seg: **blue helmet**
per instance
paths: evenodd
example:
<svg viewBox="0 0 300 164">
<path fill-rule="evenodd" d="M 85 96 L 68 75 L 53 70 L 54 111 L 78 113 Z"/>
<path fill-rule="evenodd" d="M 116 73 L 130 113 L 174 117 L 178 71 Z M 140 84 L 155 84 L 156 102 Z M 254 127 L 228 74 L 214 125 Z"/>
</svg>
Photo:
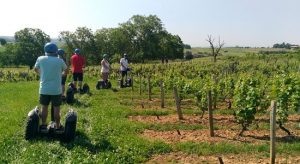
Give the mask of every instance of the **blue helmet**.
<svg viewBox="0 0 300 164">
<path fill-rule="evenodd" d="M 80 49 L 76 48 L 74 52 L 77 54 L 81 53 L 80 52 Z"/>
<path fill-rule="evenodd" d="M 56 54 L 58 50 L 58 48 L 56 44 L 49 42 L 50 43 L 46 43 L 44 47 L 44 49 L 45 53 Z"/>
<path fill-rule="evenodd" d="M 58 49 L 57 54 L 60 55 L 64 55 L 65 53 L 63 49 Z"/>
<path fill-rule="evenodd" d="M 103 58 L 107 58 L 108 56 L 109 55 L 105 54 L 104 53 Z"/>
</svg>

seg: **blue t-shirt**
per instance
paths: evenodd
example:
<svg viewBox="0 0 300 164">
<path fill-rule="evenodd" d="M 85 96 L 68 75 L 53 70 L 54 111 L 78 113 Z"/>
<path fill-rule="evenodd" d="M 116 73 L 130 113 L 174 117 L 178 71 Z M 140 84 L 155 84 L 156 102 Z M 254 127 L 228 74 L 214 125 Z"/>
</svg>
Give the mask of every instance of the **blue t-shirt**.
<svg viewBox="0 0 300 164">
<path fill-rule="evenodd" d="M 35 68 L 39 69 L 40 71 L 40 83 L 39 94 L 50 95 L 58 95 L 62 94 L 61 80 L 61 76 L 63 71 L 66 70 L 67 66 L 63 60 L 57 57 L 51 56 L 39 56 L 35 64 Z"/>
</svg>

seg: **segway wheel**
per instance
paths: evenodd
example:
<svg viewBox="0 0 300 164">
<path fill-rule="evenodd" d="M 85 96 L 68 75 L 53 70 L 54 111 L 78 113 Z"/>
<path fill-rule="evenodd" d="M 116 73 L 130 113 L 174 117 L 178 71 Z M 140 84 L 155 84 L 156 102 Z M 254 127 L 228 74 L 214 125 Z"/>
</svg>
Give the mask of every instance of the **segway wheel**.
<svg viewBox="0 0 300 164">
<path fill-rule="evenodd" d="M 83 93 L 89 94 L 90 93 L 90 89 L 87 83 L 86 82 L 83 86 Z"/>
<path fill-rule="evenodd" d="M 132 86 L 132 82 L 131 78 L 128 78 L 126 81 L 126 85 L 127 87 L 131 87 Z"/>
<path fill-rule="evenodd" d="M 107 83 L 107 87 L 106 85 L 107 89 L 110 89 L 112 86 L 111 82 L 109 80 Z"/>
<path fill-rule="evenodd" d="M 71 110 L 67 113 L 65 121 L 65 126 L 64 139 L 66 142 L 70 142 L 70 141 L 74 140 L 75 136 L 77 120 L 77 116 L 76 112 L 75 112 Z"/>
<path fill-rule="evenodd" d="M 34 138 L 38 136 L 39 130 L 39 112 L 37 106 L 35 109 L 31 110 L 28 114 L 26 125 L 25 132 L 25 139 L 28 140 L 34 139 Z"/>
<path fill-rule="evenodd" d="M 96 85 L 96 89 L 99 90 L 101 89 L 101 81 L 98 81 Z"/>
<path fill-rule="evenodd" d="M 119 87 L 122 88 L 124 87 L 122 79 L 119 79 L 118 82 Z"/>
<path fill-rule="evenodd" d="M 74 101 L 74 91 L 72 87 L 70 86 L 69 86 L 66 93 L 66 101 L 68 104 L 72 104 Z"/>
</svg>

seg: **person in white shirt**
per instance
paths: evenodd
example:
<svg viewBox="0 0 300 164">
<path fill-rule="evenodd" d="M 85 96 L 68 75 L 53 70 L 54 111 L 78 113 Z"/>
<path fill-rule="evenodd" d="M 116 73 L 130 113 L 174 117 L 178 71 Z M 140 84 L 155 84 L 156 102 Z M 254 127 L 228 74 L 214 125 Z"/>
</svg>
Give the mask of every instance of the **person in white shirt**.
<svg viewBox="0 0 300 164">
<path fill-rule="evenodd" d="M 107 59 L 108 59 L 108 55 L 106 54 L 103 55 L 103 60 L 101 62 L 101 72 L 103 81 L 106 83 L 108 82 L 108 76 L 110 71 L 110 67 L 111 68 L 109 63 Z"/>
<path fill-rule="evenodd" d="M 127 79 L 127 75 L 127 71 L 129 71 L 128 65 L 128 61 L 127 54 L 125 53 L 123 58 L 120 59 L 120 66 L 121 64 L 120 69 L 122 76 L 122 80 L 121 78 L 122 81 L 122 85 L 123 83 L 124 77 L 126 77 L 125 79 Z"/>
</svg>

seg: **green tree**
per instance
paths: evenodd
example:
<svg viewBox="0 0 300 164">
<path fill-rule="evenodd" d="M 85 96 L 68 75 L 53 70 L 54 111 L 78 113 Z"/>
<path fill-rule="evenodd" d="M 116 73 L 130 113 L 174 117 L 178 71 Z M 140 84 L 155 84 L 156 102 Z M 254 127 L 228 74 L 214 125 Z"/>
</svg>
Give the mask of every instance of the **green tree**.
<svg viewBox="0 0 300 164">
<path fill-rule="evenodd" d="M 60 41 L 64 41 L 67 47 L 67 53 L 68 53 L 67 57 L 70 57 L 70 55 L 73 51 L 76 47 L 77 48 L 81 49 L 81 53 L 86 57 L 88 63 L 95 64 L 95 62 L 97 58 L 98 50 L 96 44 L 95 37 L 92 30 L 86 27 L 78 27 L 75 32 L 65 31 L 60 32 L 59 39 Z"/>
<path fill-rule="evenodd" d="M 121 28 L 122 28 L 127 32 L 127 36 L 130 38 L 132 45 L 133 48 L 134 46 L 133 53 L 137 55 L 133 57 L 135 58 L 139 57 L 142 62 L 146 59 L 158 59 L 159 57 L 159 41 L 160 37 L 159 36 L 161 32 L 165 30 L 160 19 L 157 16 L 153 15 L 147 16 L 149 17 L 139 15 L 135 15 L 129 19 L 126 23 L 121 24 Z"/>
<path fill-rule="evenodd" d="M 6 44 L 7 42 L 5 39 L 1 38 L 0 39 L 0 45 L 2 45 L 2 46 Z"/>
<path fill-rule="evenodd" d="M 45 43 L 50 42 L 50 37 L 40 29 L 29 28 L 25 28 L 25 29 L 18 31 L 15 33 L 16 47 L 14 47 L 18 49 L 15 50 L 17 54 L 16 55 L 21 64 L 27 65 L 32 69 L 38 56 L 43 55 L 44 53 L 44 47 Z"/>
<path fill-rule="evenodd" d="M 184 48 L 187 49 L 191 49 L 191 45 L 187 44 L 184 44 Z"/>
<path fill-rule="evenodd" d="M 98 64 L 104 53 L 108 54 L 112 58 L 114 62 L 118 61 L 122 54 L 127 53 L 129 56 L 130 61 L 136 62 L 145 61 L 143 60 L 183 58 L 183 48 L 184 46 L 179 36 L 168 33 L 164 28 L 161 21 L 157 16 L 153 15 L 147 16 L 135 15 L 126 22 L 121 24 L 116 28 L 103 28 L 98 30 L 94 33 L 89 29 L 85 27 L 78 27 L 75 32 L 65 31 L 60 32 L 59 40 L 64 42 L 64 44 L 67 48 L 67 52 L 72 52 L 76 48 L 82 49 L 83 54 L 85 54 L 88 61 L 94 64 Z"/>
</svg>

